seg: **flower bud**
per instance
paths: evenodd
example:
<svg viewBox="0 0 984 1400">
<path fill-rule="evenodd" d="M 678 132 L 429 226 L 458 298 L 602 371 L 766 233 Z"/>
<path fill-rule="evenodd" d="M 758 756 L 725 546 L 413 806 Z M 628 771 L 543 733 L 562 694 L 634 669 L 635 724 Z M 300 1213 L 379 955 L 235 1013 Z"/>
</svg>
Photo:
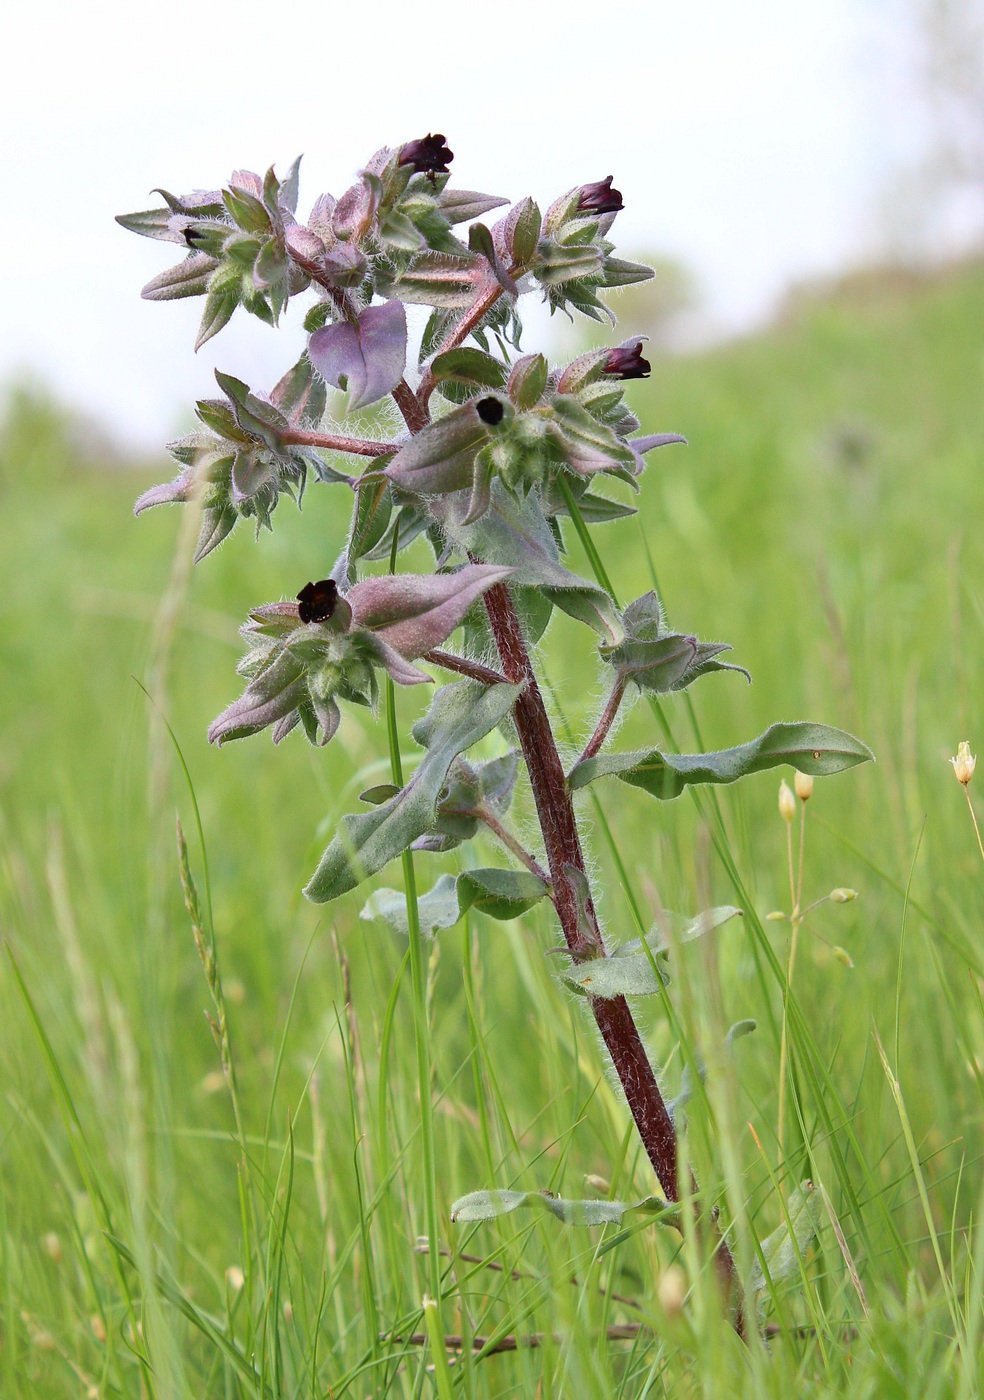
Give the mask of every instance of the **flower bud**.
<svg viewBox="0 0 984 1400">
<path fill-rule="evenodd" d="M 795 819 L 796 809 L 796 803 L 793 791 L 783 779 L 780 786 L 778 804 L 781 817 L 788 823 L 792 823 Z"/>
<path fill-rule="evenodd" d="M 797 771 L 794 778 L 794 789 L 797 797 L 804 803 L 812 796 L 814 784 L 814 779 L 812 775 L 802 773 Z"/>
<path fill-rule="evenodd" d="M 775 922 L 780 922 L 786 919 L 786 914 L 780 910 L 775 910 L 766 915 L 766 921 Z"/>
<path fill-rule="evenodd" d="M 976 757 L 970 753 L 969 741 L 960 741 L 956 757 L 950 759 L 957 780 L 966 787 L 970 782 L 973 776 L 976 764 Z"/>
<path fill-rule="evenodd" d="M 846 949 L 838 945 L 832 947 L 832 953 L 835 958 L 846 967 L 849 969 L 854 969 L 854 963 Z"/>
<path fill-rule="evenodd" d="M 687 1292 L 686 1276 L 678 1265 L 670 1265 L 661 1275 L 658 1286 L 658 1296 L 661 1306 L 668 1317 L 674 1318 L 679 1316 L 682 1312 Z"/>
<path fill-rule="evenodd" d="M 243 1270 L 239 1266 L 233 1265 L 226 1269 L 225 1276 L 227 1284 L 231 1292 L 238 1293 L 242 1291 L 245 1281 Z"/>
<path fill-rule="evenodd" d="M 608 354 L 603 366 L 603 373 L 624 380 L 648 377 L 651 372 L 651 364 L 642 355 L 642 340 L 635 340 L 613 349 Z"/>
<path fill-rule="evenodd" d="M 850 902 L 857 898 L 857 891 L 851 888 L 845 887 L 838 887 L 831 891 L 828 897 L 831 902 L 840 903 L 845 903 Z"/>
<path fill-rule="evenodd" d="M 48 1232 L 42 1236 L 41 1242 L 44 1250 L 48 1257 L 57 1263 L 61 1261 L 62 1257 L 62 1248 L 60 1238 L 56 1232 Z"/>
<path fill-rule="evenodd" d="M 597 214 L 616 213 L 624 208 L 621 192 L 612 188 L 613 176 L 608 176 L 602 181 L 580 187 L 577 209 L 579 213 Z"/>
<path fill-rule="evenodd" d="M 586 1183 L 601 1196 L 607 1196 L 611 1190 L 610 1182 L 605 1178 L 597 1174 L 591 1173 L 585 1176 Z"/>
<path fill-rule="evenodd" d="M 429 134 L 424 137 L 405 143 L 400 149 L 399 165 L 412 165 L 415 173 L 448 173 L 448 164 L 453 158 L 453 152 L 446 146 L 444 134 Z"/>
</svg>

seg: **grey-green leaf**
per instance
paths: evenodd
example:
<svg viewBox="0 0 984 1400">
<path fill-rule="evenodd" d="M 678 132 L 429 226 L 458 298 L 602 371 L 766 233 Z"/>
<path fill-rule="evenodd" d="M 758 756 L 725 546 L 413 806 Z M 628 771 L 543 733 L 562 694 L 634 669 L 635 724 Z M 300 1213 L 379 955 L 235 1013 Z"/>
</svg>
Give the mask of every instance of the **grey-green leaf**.
<svg viewBox="0 0 984 1400">
<path fill-rule="evenodd" d="M 799 1267 L 799 1261 L 815 1235 L 819 1232 L 822 1202 L 820 1193 L 808 1178 L 791 1193 L 786 1209 L 787 1220 L 760 1244 L 770 1279 L 775 1283 L 793 1275 Z M 756 1258 L 752 1269 L 751 1290 L 758 1291 L 765 1287 L 767 1281 L 760 1261 Z"/>
<path fill-rule="evenodd" d="M 662 1198 L 650 1197 L 634 1203 L 602 1200 L 567 1200 L 546 1192 L 506 1190 L 483 1190 L 470 1193 L 460 1198 L 452 1205 L 450 1216 L 452 1223 L 473 1223 L 490 1220 L 522 1208 L 541 1210 L 566 1224 L 577 1226 L 596 1226 L 621 1223 L 625 1215 L 633 1213 L 658 1217 L 666 1215 L 668 1224 L 677 1214 Z"/>
<path fill-rule="evenodd" d="M 460 682 L 439 689 L 426 716 L 413 729 L 414 736 L 427 750 L 413 777 L 396 797 L 371 811 L 343 816 L 337 832 L 303 893 L 315 903 L 328 902 L 351 889 L 399 855 L 434 824 L 437 801 L 454 759 L 497 726 L 509 713 L 523 687 L 501 683 L 488 687 L 476 682 Z"/>
<path fill-rule="evenodd" d="M 458 876 L 442 875 L 431 890 L 417 898 L 418 917 L 423 937 L 431 937 L 438 931 L 452 927 L 471 908 L 494 919 L 507 921 L 518 917 L 549 893 L 547 885 L 530 872 L 490 868 L 469 871 Z M 365 920 L 383 920 L 405 937 L 410 933 L 404 893 L 390 889 L 379 889 L 370 897 L 359 916 Z"/>
<path fill-rule="evenodd" d="M 578 790 L 600 777 L 614 776 L 664 801 L 679 796 L 688 784 L 723 784 L 788 763 L 803 773 L 826 776 L 875 759 L 867 745 L 845 731 L 809 722 L 775 723 L 754 741 L 725 750 L 693 755 L 667 753 L 656 749 L 620 754 L 603 754 L 576 764 L 568 777 L 571 790 Z"/>
</svg>

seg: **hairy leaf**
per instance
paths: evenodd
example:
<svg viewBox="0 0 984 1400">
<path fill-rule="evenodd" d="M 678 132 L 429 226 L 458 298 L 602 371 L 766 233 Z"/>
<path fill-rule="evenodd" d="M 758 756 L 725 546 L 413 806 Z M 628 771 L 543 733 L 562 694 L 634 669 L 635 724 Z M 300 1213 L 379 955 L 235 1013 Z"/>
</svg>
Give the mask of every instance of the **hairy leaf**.
<svg viewBox="0 0 984 1400">
<path fill-rule="evenodd" d="M 820 1228 L 822 1204 L 821 1195 L 811 1180 L 806 1179 L 791 1193 L 786 1208 L 787 1220 L 760 1244 L 770 1279 L 774 1283 L 796 1274 L 801 1258 Z M 766 1288 L 767 1281 L 760 1261 L 757 1257 L 752 1270 L 751 1287 L 754 1292 Z"/>
<path fill-rule="evenodd" d="M 348 891 L 403 852 L 433 825 L 437 801 L 454 759 L 497 726 L 509 713 L 523 687 L 503 684 L 486 687 L 476 682 L 464 681 L 440 688 L 427 714 L 414 728 L 414 736 L 427 750 L 412 778 L 397 796 L 372 811 L 345 816 L 305 890 L 306 897 L 317 903 L 327 902 Z"/>
<path fill-rule="evenodd" d="M 830 775 L 875 758 L 870 749 L 858 739 L 842 730 L 809 722 L 775 723 L 754 741 L 726 750 L 694 755 L 668 753 L 655 749 L 622 754 L 603 754 L 576 764 L 569 776 L 570 789 L 577 790 L 600 777 L 614 776 L 663 800 L 678 797 L 688 784 L 724 784 L 786 763 L 809 775 Z"/>
<path fill-rule="evenodd" d="M 620 1223 L 627 1214 L 667 1216 L 666 1223 L 672 1223 L 678 1213 L 660 1197 L 650 1197 L 631 1204 L 604 1200 L 567 1200 L 547 1192 L 504 1190 L 483 1190 L 467 1194 L 453 1203 L 450 1216 L 452 1223 L 474 1223 L 493 1219 L 522 1208 L 541 1210 L 566 1224 L 577 1226 L 595 1226 Z"/>
<path fill-rule="evenodd" d="M 392 392 L 403 376 L 406 360 L 407 331 L 405 310 L 400 301 L 392 300 L 378 306 L 369 306 L 359 314 L 357 323 L 339 322 L 315 331 L 309 342 L 309 353 L 312 364 L 328 383 L 349 393 L 348 408 L 351 412 L 375 402 Z"/>
</svg>

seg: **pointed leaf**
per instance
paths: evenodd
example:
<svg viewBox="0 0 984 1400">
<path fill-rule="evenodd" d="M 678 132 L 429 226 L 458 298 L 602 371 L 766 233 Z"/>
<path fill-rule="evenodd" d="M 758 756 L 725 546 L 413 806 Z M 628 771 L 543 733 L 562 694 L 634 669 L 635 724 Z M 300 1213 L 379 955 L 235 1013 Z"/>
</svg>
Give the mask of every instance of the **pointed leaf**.
<svg viewBox="0 0 984 1400">
<path fill-rule="evenodd" d="M 752 742 L 722 751 L 692 755 L 665 753 L 657 749 L 624 754 L 603 754 L 576 764 L 567 781 L 574 791 L 601 777 L 612 775 L 663 800 L 678 797 L 688 784 L 722 784 L 787 763 L 810 775 L 829 775 L 875 758 L 870 749 L 859 740 L 844 731 L 809 722 L 776 723 Z"/>
<path fill-rule="evenodd" d="M 208 289 L 209 279 L 216 266 L 216 260 L 207 253 L 192 253 L 181 262 L 167 269 L 150 280 L 141 291 L 141 298 L 151 301 L 162 301 L 204 295 Z"/>
<path fill-rule="evenodd" d="M 440 194 L 439 201 L 441 211 L 452 225 L 478 218 L 492 209 L 507 204 L 508 200 L 471 191 L 445 188 Z"/>
<path fill-rule="evenodd" d="M 451 574 L 423 575 L 391 575 L 366 579 L 353 587 L 347 596 L 355 626 L 371 630 L 408 659 L 414 659 L 441 645 L 460 623 L 471 605 L 489 588 L 509 576 L 512 570 L 499 566 L 469 564 Z"/>
<path fill-rule="evenodd" d="M 493 1219 L 521 1208 L 540 1210 L 569 1225 L 588 1227 L 620 1223 L 628 1213 L 658 1216 L 665 1214 L 672 1220 L 678 1214 L 662 1198 L 650 1197 L 632 1204 L 605 1200 L 567 1200 L 546 1192 L 506 1190 L 484 1190 L 470 1193 L 460 1198 L 452 1205 L 450 1216 L 452 1223 L 474 1223 Z"/>
<path fill-rule="evenodd" d="M 770 1280 L 775 1283 L 791 1276 L 797 1272 L 800 1260 L 814 1237 L 819 1231 L 822 1214 L 822 1198 L 811 1180 L 805 1180 L 791 1194 L 786 1207 L 787 1220 L 763 1241 L 761 1247 Z M 766 1287 L 767 1281 L 760 1262 L 757 1257 L 753 1264 L 751 1287 L 754 1292 Z"/>
</svg>

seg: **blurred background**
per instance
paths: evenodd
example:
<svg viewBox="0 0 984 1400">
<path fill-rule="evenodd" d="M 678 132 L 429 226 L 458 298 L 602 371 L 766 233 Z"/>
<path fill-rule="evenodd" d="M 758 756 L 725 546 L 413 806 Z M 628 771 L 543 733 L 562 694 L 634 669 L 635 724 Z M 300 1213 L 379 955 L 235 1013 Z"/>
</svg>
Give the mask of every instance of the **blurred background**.
<svg viewBox="0 0 984 1400">
<path fill-rule="evenodd" d="M 403 5 L 57 3 L 35 0 L 6 16 L 0 255 L 0 924 L 38 1018 L 5 960 L 0 966 L 0 1389 L 5 1394 L 105 1394 L 138 1394 L 123 1293 L 107 1235 L 133 1250 L 163 1395 L 240 1395 L 226 1358 L 154 1299 L 157 1267 L 237 1335 L 272 1277 L 241 1230 L 238 1165 L 274 1213 L 289 1110 L 299 1146 L 288 1242 L 292 1313 L 279 1344 L 298 1375 L 308 1374 L 324 1271 L 332 1277 L 324 1382 L 359 1358 L 425 1284 L 412 1241 L 422 1226 L 413 1016 L 400 941 L 359 919 L 365 888 L 322 911 L 303 902 L 299 888 L 359 791 L 389 777 L 383 728 L 351 708 L 329 750 L 265 738 L 210 750 L 205 726 L 237 694 L 238 626 L 249 608 L 324 576 L 348 524 L 333 490 L 311 488 L 301 516 L 286 502 L 256 545 L 246 524 L 194 571 L 192 511 L 130 512 L 139 491 L 174 474 L 161 445 L 187 427 L 216 367 L 267 389 L 303 344 L 295 307 L 278 333 L 242 315 L 194 356 L 199 301 L 147 304 L 138 292 L 170 260 L 159 244 L 125 233 L 112 216 L 152 205 L 157 184 L 180 193 L 303 154 L 300 213 L 325 189 L 338 193 L 375 148 L 441 130 L 455 153 L 453 185 L 546 202 L 572 186 L 612 175 L 626 205 L 613 230 L 622 255 L 654 261 L 658 277 L 612 300 L 623 335 L 649 333 L 653 376 L 629 387 L 645 431 L 683 431 L 691 445 L 656 453 L 643 479 L 639 518 L 601 529 L 598 543 L 623 602 L 659 583 L 674 627 L 729 642 L 756 682 L 713 676 L 665 709 L 681 748 L 722 747 L 753 737 L 776 719 L 815 718 L 859 733 L 879 762 L 817 785 L 809 810 L 805 898 L 850 885 L 860 898 L 816 913 L 795 973 L 803 1016 L 801 1109 L 784 1158 L 775 1144 L 781 991 L 762 950 L 785 959 L 787 926 L 764 919 L 790 902 L 775 773 L 718 794 L 732 867 L 717 858 L 717 827 L 688 801 L 665 805 L 613 784 L 582 810 L 611 936 L 634 936 L 633 913 L 741 902 L 747 915 L 685 961 L 672 990 L 690 1041 L 710 1055 L 730 1021 L 760 1023 L 710 1088 L 717 1124 L 692 1112 L 700 1179 L 721 1181 L 720 1125 L 758 1236 L 779 1224 L 770 1158 L 785 1192 L 806 1173 L 826 1181 L 860 1271 L 916 1389 L 946 1329 L 920 1198 L 869 1032 L 877 1024 L 899 1074 L 949 1267 L 959 1271 L 984 1148 L 984 884 L 966 804 L 947 763 L 962 738 L 984 747 L 984 547 L 984 3 L 980 0 L 724 0 Z M 472 1187 L 515 1184 L 584 1196 L 592 1172 L 629 1200 L 652 1189 L 597 1049 L 543 955 L 557 934 L 544 914 L 505 926 L 479 919 L 434 944 L 430 973 L 440 1210 Z M 612 1396 L 568 1281 L 603 1266 L 576 1233 L 515 1237 L 501 1231 L 506 1268 L 490 1325 L 573 1329 L 582 1351 L 550 1392 Z M 174 812 L 193 834 L 197 814 L 162 716 L 180 744 L 201 814 L 243 1116 L 237 1128 L 202 1008 L 210 1004 L 177 883 Z M 540 654 L 564 740 L 588 733 L 603 693 L 587 632 L 557 618 Z M 835 1354 L 858 1301 L 828 1232 L 818 1269 Z M 666 1247 L 649 1233 L 604 1259 L 619 1289 L 651 1293 Z M 528 299 L 526 347 L 569 350 L 608 334 L 549 321 Z M 671 1090 L 680 1083 L 679 1041 L 651 1000 L 638 1015 Z M 537 1315 L 509 1291 L 512 1265 L 561 1280 Z M 653 715 L 638 704 L 624 723 L 627 747 L 653 742 Z M 521 1356 L 494 1394 L 534 1394 L 538 1381 Z M 785 1393 L 808 1395 L 809 1350 L 793 1367 Z M 858 1347 L 857 1393 L 895 1394 L 869 1375 Z M 423 889 L 458 857 L 419 860 Z M 378 1049 L 390 993 L 390 1081 Z M 903 1298 L 933 1325 L 911 1327 L 892 1301 Z M 257 1272 L 241 1304 L 228 1270 Z M 517 799 L 516 824 L 531 832 L 530 802 Z M 399 696 L 406 730 L 420 697 Z"/>
<path fill-rule="evenodd" d="M 194 301 L 158 308 L 139 302 L 139 287 L 161 267 L 161 250 L 113 225 L 113 215 L 153 204 L 149 188 L 215 188 L 238 166 L 282 169 L 303 151 L 301 214 L 322 190 L 340 191 L 375 147 L 442 129 L 456 154 L 455 183 L 516 198 L 530 192 L 542 199 L 612 172 L 627 204 L 617 227 L 622 247 L 657 258 L 662 275 L 646 294 L 649 332 L 677 347 L 692 347 L 760 325 L 775 313 L 790 285 L 875 263 L 920 268 L 975 247 L 984 227 L 984 69 L 981 0 L 826 0 L 791 7 L 776 0 L 620 3 L 607 12 L 576 0 L 530 24 L 530 8 L 516 0 L 485 8 L 379 4 L 371 9 L 367 34 L 359 7 L 291 0 L 275 14 L 254 0 L 229 8 L 176 0 L 164 10 L 108 0 L 91 10 L 44 1 L 17 8 L 6 24 L 11 64 L 0 97 L 5 142 L 0 231 L 4 289 L 0 341 L 0 383 L 24 378 L 48 386 L 132 449 L 151 450 L 182 421 L 191 400 L 210 388 L 213 361 L 251 382 L 273 382 L 286 355 L 282 335 L 250 322 L 193 358 L 187 351 L 198 313 Z"/>
</svg>

